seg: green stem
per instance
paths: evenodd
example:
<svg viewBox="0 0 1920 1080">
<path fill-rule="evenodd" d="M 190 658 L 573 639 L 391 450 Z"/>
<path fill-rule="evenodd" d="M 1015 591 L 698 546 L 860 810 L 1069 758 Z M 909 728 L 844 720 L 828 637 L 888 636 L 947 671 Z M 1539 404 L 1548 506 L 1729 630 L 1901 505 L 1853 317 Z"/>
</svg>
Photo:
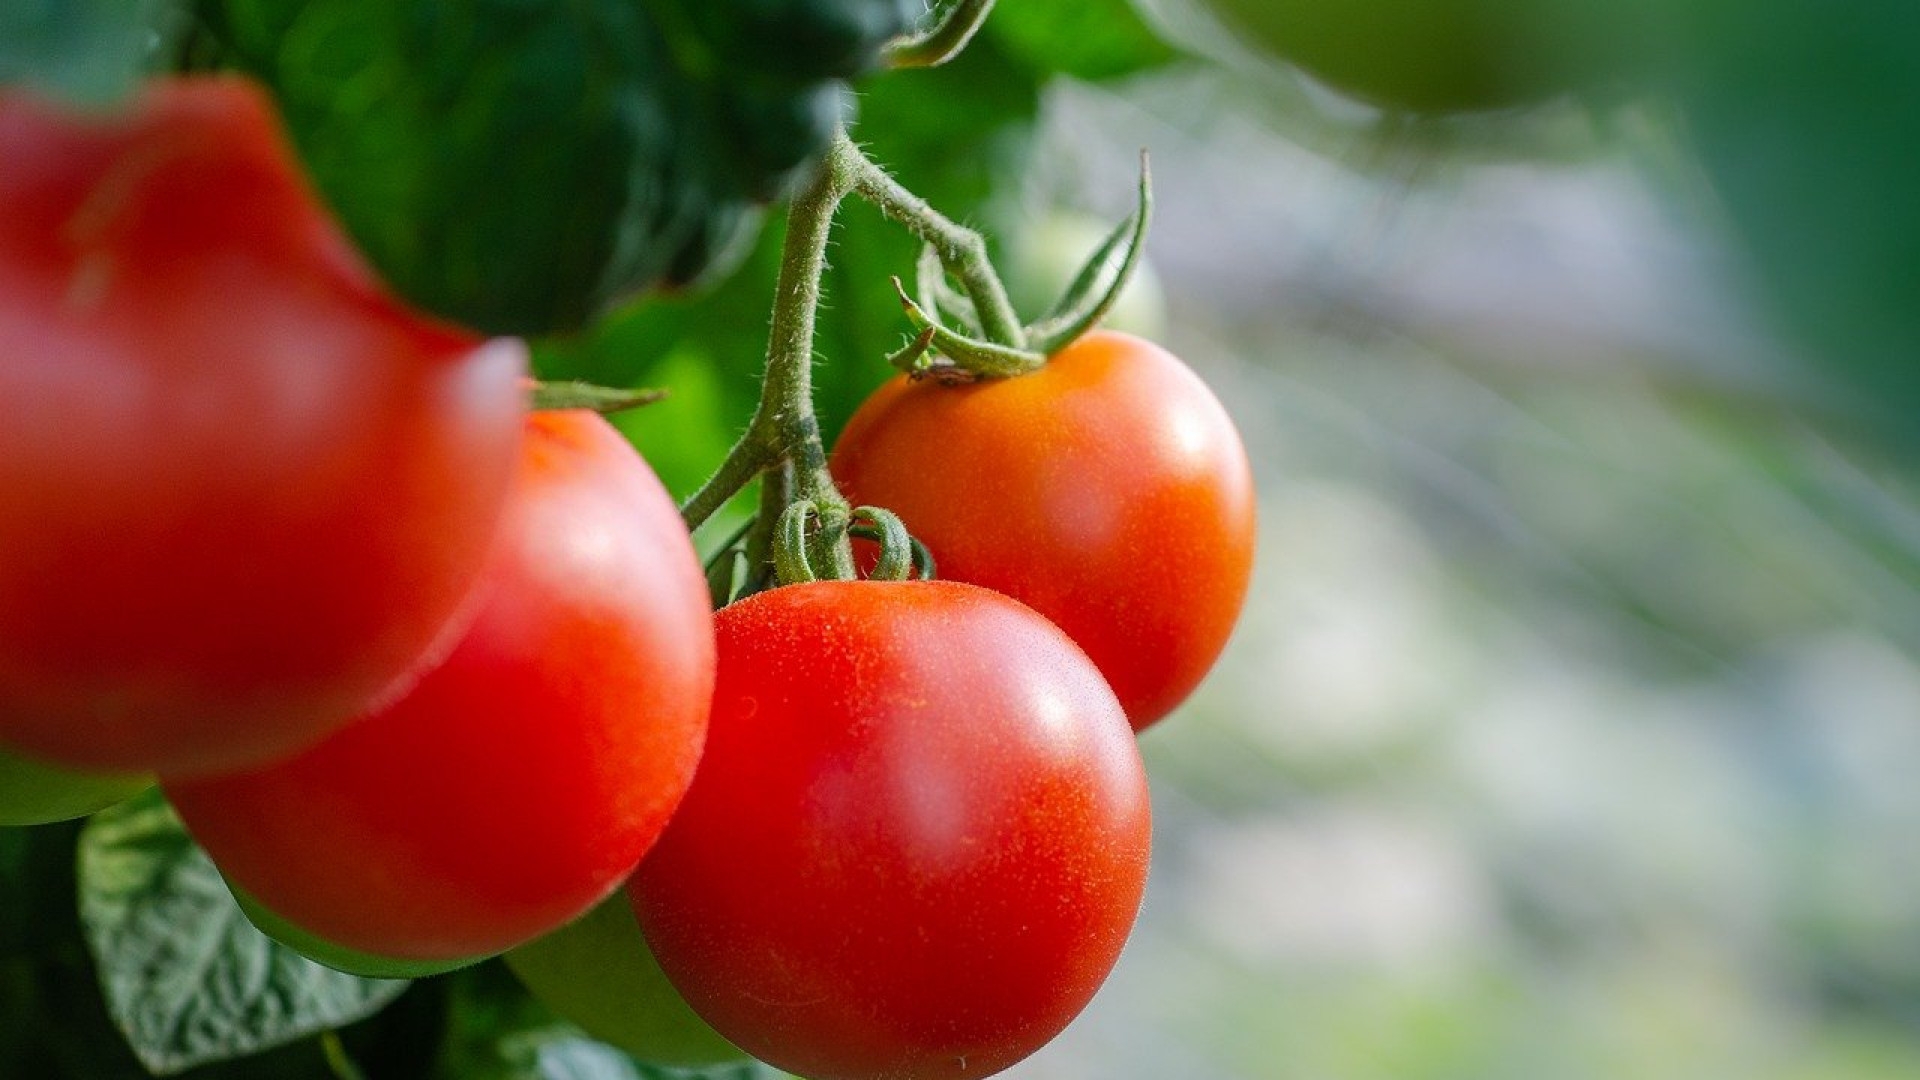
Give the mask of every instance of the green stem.
<svg viewBox="0 0 1920 1080">
<path fill-rule="evenodd" d="M 831 516 L 827 511 L 838 505 L 844 518 L 845 504 L 831 481 L 813 407 L 811 377 L 815 323 L 829 235 L 835 213 L 851 188 L 837 154 L 824 155 L 811 179 L 792 201 L 773 307 L 767 361 L 760 400 L 748 427 L 714 475 L 681 507 L 688 529 L 696 529 L 762 472 L 783 461 L 795 462 L 795 495 L 822 503 L 824 521 Z"/>
<path fill-rule="evenodd" d="M 682 504 L 681 511 L 685 524 L 690 531 L 700 527 L 767 467 L 771 456 L 761 444 L 761 435 L 751 427 L 731 449 L 717 471 L 691 496 Z"/>
<path fill-rule="evenodd" d="M 766 588 L 772 579 L 773 570 L 772 561 L 773 539 L 780 517 L 793 499 L 794 482 L 790 464 L 784 462 L 769 469 L 762 475 L 758 509 L 752 530 L 747 534 L 744 544 L 746 567 L 744 593 L 749 594 Z"/>
<path fill-rule="evenodd" d="M 320 1034 L 320 1045 L 330 1070 L 338 1080 L 366 1080 L 365 1075 L 353 1060 L 335 1030 L 328 1029 Z"/>
<path fill-rule="evenodd" d="M 994 5 L 995 0 L 954 0 L 940 22 L 921 34 L 898 41 L 888 47 L 884 57 L 885 66 L 893 69 L 934 67 L 944 64 L 959 54 L 981 27 Z"/>
<path fill-rule="evenodd" d="M 984 335 L 993 343 L 1014 348 L 1025 348 L 1025 332 L 1002 283 L 991 264 L 983 236 L 950 220 L 895 180 L 869 158 L 842 132 L 830 152 L 853 192 L 934 248 L 944 266 L 958 278 L 975 306 Z"/>
<path fill-rule="evenodd" d="M 1024 332 L 988 256 L 982 236 L 953 222 L 888 176 L 840 131 L 790 206 L 774 300 L 762 393 L 752 419 L 717 471 L 681 508 L 688 529 L 696 529 L 757 477 L 779 468 L 783 482 L 763 488 L 760 521 L 777 522 L 791 505 L 805 504 L 816 527 L 805 535 L 805 561 L 821 578 L 848 579 L 855 573 L 848 533 L 852 510 L 833 482 L 813 405 L 811 378 L 816 317 L 833 220 L 844 199 L 857 193 L 935 249 L 943 266 L 958 278 L 976 307 L 984 333 L 994 345 L 1016 350 L 1024 344 Z M 749 559 L 766 544 L 750 542 Z"/>
</svg>

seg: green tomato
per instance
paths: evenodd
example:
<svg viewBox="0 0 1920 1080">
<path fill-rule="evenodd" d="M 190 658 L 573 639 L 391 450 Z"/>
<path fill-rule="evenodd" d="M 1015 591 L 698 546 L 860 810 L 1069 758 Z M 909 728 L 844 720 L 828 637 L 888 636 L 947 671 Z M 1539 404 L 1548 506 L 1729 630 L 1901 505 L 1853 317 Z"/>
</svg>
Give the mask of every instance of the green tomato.
<svg viewBox="0 0 1920 1080">
<path fill-rule="evenodd" d="M 81 817 L 120 802 L 152 786 L 154 782 L 150 776 L 104 773 L 83 773 L 25 758 L 0 748 L 0 826 L 29 826 Z"/>
<path fill-rule="evenodd" d="M 1084 264 L 1106 238 L 1114 225 L 1070 210 L 1050 210 L 1028 226 L 1011 230 L 1002 271 L 1012 299 L 1021 314 L 1031 317 L 1049 309 L 1076 278 Z M 1137 265 L 1132 278 L 1100 325 L 1150 339 L 1163 338 L 1167 322 L 1165 292 L 1152 266 L 1143 258 Z"/>
<path fill-rule="evenodd" d="M 648 1062 L 681 1067 L 698 1067 L 746 1060 L 747 1055 L 725 1040 L 690 1008 L 666 978 L 641 932 L 626 893 L 621 891 L 569 926 L 505 954 L 505 961 L 531 992 L 552 1010 L 593 1036 Z"/>
<path fill-rule="evenodd" d="M 322 966 L 364 978 L 408 979 L 429 977 L 469 966 L 487 958 L 479 957 L 456 961 L 420 961 L 380 956 L 344 947 L 322 939 L 276 914 L 229 881 L 228 885 L 241 910 L 256 928 L 279 944 Z"/>
<path fill-rule="evenodd" d="M 1590 0 L 1206 0 L 1219 17 L 1248 44 L 1291 63 L 1334 88 L 1383 108 L 1426 114 L 1470 112 L 1532 104 L 1580 87 L 1616 67 L 1632 35 L 1625 29 L 1632 20 L 1615 17 L 1619 4 L 1600 4 Z"/>
</svg>

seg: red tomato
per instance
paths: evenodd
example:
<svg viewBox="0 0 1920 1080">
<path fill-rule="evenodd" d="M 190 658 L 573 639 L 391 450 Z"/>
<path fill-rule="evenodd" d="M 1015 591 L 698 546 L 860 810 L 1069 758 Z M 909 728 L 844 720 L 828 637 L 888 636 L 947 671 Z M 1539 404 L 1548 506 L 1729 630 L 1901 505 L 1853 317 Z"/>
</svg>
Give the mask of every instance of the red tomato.
<svg viewBox="0 0 1920 1080">
<path fill-rule="evenodd" d="M 1150 842 L 1149 797 L 1138 751 L 1119 705 L 1083 653 L 1047 621 L 1007 597 L 956 582 L 866 582 L 800 584 L 755 595 L 717 613 L 718 680 L 707 752 L 687 799 L 630 887 L 645 936 L 670 980 L 714 1029 L 751 1055 L 812 1080 L 975 1078 L 1001 1070 L 1044 1044 L 1082 1009 L 1115 963 L 1136 914 L 1146 876 Z"/>
<path fill-rule="evenodd" d="M 451 623 L 476 583 L 506 494 L 523 406 L 524 349 L 516 342 L 487 343 L 404 310 L 375 283 L 300 177 L 261 92 L 233 78 L 157 82 L 120 115 L 73 114 L 14 91 L 0 92 L 0 637 L 0 741 L 73 768 L 189 772 L 246 765 L 299 748 L 366 709 L 458 631 Z"/>
<path fill-rule="evenodd" d="M 1238 617 L 1250 576 L 1255 528 L 1254 495 L 1246 453 L 1229 416 L 1203 382 L 1173 355 L 1142 339 L 1105 331 L 1086 335 L 1033 374 L 954 387 L 895 378 L 865 402 L 848 424 L 833 453 L 832 470 L 853 502 L 891 508 L 936 557 L 940 577 L 982 585 L 1025 602 L 1061 627 L 1098 664 L 1137 730 L 1153 723 L 1183 701 L 1214 663 Z"/>
<path fill-rule="evenodd" d="M 690 780 L 700 754 L 713 683 L 713 640 L 704 579 L 676 507 L 649 468 L 606 422 L 590 412 L 538 413 L 528 420 L 520 471 L 474 624 L 443 665 L 426 674 L 406 697 L 288 760 L 255 773 L 163 783 L 168 796 L 225 876 L 276 915 L 315 936 L 359 952 L 407 960 L 451 960 L 498 953 L 566 923 L 617 888 L 657 837 Z"/>
</svg>

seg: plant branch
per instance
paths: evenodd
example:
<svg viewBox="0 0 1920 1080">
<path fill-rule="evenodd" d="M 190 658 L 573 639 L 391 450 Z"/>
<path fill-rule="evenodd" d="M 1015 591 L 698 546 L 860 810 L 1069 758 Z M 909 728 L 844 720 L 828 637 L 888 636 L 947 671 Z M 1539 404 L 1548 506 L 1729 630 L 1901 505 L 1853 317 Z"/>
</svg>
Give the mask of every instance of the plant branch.
<svg viewBox="0 0 1920 1080">
<path fill-rule="evenodd" d="M 901 39 L 888 46 L 883 55 L 884 66 L 895 69 L 935 67 L 948 62 L 962 51 L 981 27 L 994 6 L 995 0 L 955 0 L 939 22 L 919 34 Z"/>
<path fill-rule="evenodd" d="M 843 132 L 837 139 L 831 153 L 851 190 L 935 249 L 942 265 L 958 279 L 975 306 L 984 336 L 993 343 L 1020 350 L 1026 345 L 1025 333 L 1003 285 L 989 259 L 983 236 L 952 221 L 900 184 L 866 156 Z"/>
<path fill-rule="evenodd" d="M 774 300 L 762 394 L 750 423 L 713 476 L 681 507 L 688 529 L 697 528 L 761 473 L 784 462 L 793 461 L 795 495 L 820 501 L 823 524 L 846 516 L 846 505 L 831 481 L 813 407 L 811 375 L 815 321 L 829 235 L 836 210 L 851 189 L 838 154 L 824 154 L 810 181 L 792 200 Z"/>
</svg>

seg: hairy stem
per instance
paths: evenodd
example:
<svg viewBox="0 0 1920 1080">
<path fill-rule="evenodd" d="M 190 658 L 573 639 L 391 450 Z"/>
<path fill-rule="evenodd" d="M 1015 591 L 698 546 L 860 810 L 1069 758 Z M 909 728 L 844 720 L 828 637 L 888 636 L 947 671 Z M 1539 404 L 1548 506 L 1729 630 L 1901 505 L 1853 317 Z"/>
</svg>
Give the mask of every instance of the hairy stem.
<svg viewBox="0 0 1920 1080">
<path fill-rule="evenodd" d="M 715 474 L 681 507 L 688 529 L 698 528 L 758 476 L 769 475 L 761 500 L 760 528 L 770 528 L 792 504 L 808 503 L 813 527 L 806 535 L 806 562 L 822 577 L 845 579 L 855 575 L 848 532 L 852 524 L 851 509 L 832 481 L 812 399 L 812 368 L 816 318 L 833 220 L 841 203 L 850 195 L 860 195 L 933 248 L 945 268 L 957 278 L 971 299 L 990 347 L 1018 352 L 1026 337 L 979 234 L 948 219 L 886 174 L 840 131 L 790 206 L 774 300 L 762 392 L 752 419 Z M 749 559 L 757 566 L 756 550 L 768 546 L 764 535 L 751 539 Z"/>
<path fill-rule="evenodd" d="M 1019 349 L 1025 347 L 1025 333 L 1003 285 L 990 262 L 983 236 L 940 214 L 924 200 L 902 186 L 862 152 L 843 132 L 837 139 L 830 156 L 837 160 L 851 190 L 935 249 L 943 266 L 957 277 L 975 306 L 984 336 L 993 343 Z"/>
<path fill-rule="evenodd" d="M 826 471 L 826 458 L 812 402 L 811 370 L 816 315 L 829 235 L 836 210 L 851 189 L 837 155 L 824 155 L 809 183 L 792 199 L 775 296 L 762 394 L 748 427 L 713 476 L 681 508 L 688 528 L 697 528 L 756 477 L 773 466 L 790 460 L 795 464 L 794 486 L 797 497 L 819 499 L 825 508 L 838 507 L 843 518 L 846 507 Z"/>
<path fill-rule="evenodd" d="M 944 64 L 959 54 L 981 27 L 994 5 L 995 0 L 953 0 L 939 22 L 922 33 L 893 43 L 885 51 L 884 62 L 887 67 L 896 69 L 933 67 Z"/>
</svg>

